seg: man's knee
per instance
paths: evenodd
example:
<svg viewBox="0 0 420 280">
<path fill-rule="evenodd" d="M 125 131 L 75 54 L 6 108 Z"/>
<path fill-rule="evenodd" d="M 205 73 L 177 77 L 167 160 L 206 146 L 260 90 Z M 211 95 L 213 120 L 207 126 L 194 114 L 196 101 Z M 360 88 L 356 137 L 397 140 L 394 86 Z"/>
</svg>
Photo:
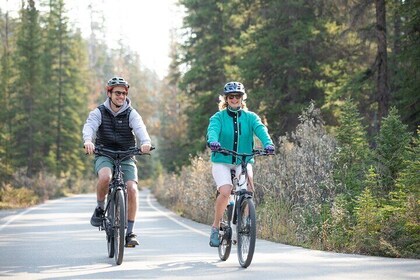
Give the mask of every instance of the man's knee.
<svg viewBox="0 0 420 280">
<path fill-rule="evenodd" d="M 138 192 L 137 183 L 134 181 L 127 181 L 127 191 L 129 196 L 133 196 L 136 197 Z"/>
<path fill-rule="evenodd" d="M 98 175 L 98 179 L 99 185 L 104 186 L 108 186 L 112 178 L 112 174 L 110 169 L 105 167 L 100 170 L 99 169 Z"/>
</svg>

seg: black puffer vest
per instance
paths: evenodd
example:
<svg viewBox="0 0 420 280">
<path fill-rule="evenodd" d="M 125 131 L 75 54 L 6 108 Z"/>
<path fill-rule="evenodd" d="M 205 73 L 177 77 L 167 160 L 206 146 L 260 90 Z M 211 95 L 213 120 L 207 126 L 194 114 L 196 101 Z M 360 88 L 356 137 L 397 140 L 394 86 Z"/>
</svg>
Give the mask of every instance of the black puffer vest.
<svg viewBox="0 0 420 280">
<path fill-rule="evenodd" d="M 129 126 L 129 116 L 133 108 L 129 107 L 128 109 L 116 116 L 114 116 L 103 104 L 98 107 L 101 113 L 101 124 L 97 132 L 96 137 L 95 146 L 102 146 L 105 148 L 115 150 L 126 150 L 136 145 L 135 137 L 132 130 Z"/>
</svg>

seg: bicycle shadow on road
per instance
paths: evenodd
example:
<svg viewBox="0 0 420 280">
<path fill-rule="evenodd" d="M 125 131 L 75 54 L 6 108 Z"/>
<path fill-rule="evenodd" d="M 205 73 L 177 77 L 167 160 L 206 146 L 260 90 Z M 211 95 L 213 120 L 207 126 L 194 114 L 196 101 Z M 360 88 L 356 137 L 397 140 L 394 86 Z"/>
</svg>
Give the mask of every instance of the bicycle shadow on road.
<svg viewBox="0 0 420 280">
<path fill-rule="evenodd" d="M 79 273 L 73 271 L 72 275 L 66 276 L 58 276 L 49 277 L 44 274 L 44 277 L 37 279 L 57 279 L 61 280 L 72 279 L 213 279 L 248 279 L 243 277 L 243 273 L 237 273 L 245 270 L 240 268 L 239 265 L 233 265 L 223 269 L 219 267 L 220 261 L 211 262 L 196 260 L 198 261 L 182 261 L 163 263 L 155 265 L 150 263 L 132 262 L 132 263 L 125 261 L 122 265 L 110 267 L 108 266 L 103 266 L 94 268 L 95 272 L 92 272 L 92 267 L 84 269 L 80 269 Z M 255 273 L 253 277 L 257 276 Z"/>
</svg>

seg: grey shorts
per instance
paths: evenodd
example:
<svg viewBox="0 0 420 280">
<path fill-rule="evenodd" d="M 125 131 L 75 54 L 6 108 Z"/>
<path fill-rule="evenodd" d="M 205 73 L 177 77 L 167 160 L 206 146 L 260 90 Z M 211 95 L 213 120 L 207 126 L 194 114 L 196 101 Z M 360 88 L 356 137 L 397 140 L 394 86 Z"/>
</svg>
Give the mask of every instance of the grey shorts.
<svg viewBox="0 0 420 280">
<path fill-rule="evenodd" d="M 136 165 L 134 160 L 133 159 L 130 159 L 123 161 L 121 165 L 123 176 L 125 182 L 129 181 L 133 181 L 138 182 L 138 174 Z M 95 158 L 94 162 L 95 174 L 98 174 L 99 170 L 105 167 L 111 168 L 112 172 L 113 172 L 114 167 L 113 165 L 113 161 L 107 157 L 103 156 L 99 156 Z"/>
</svg>

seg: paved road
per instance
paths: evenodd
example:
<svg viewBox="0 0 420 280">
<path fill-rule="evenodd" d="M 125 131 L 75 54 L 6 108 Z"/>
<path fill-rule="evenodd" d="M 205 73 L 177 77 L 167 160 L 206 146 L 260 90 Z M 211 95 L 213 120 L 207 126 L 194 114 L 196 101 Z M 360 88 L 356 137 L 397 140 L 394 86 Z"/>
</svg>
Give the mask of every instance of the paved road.
<svg viewBox="0 0 420 280">
<path fill-rule="evenodd" d="M 82 195 L 51 201 L 37 207 L 16 211 L 0 212 L 0 279 L 212 279 L 293 279 L 323 279 L 376 279 L 380 280 L 411 279 L 420 279 L 420 260 L 380 258 L 346 254 L 339 254 L 310 250 L 258 240 L 253 261 L 250 267 L 244 269 L 239 266 L 234 248 L 229 259 L 225 262 L 218 260 L 217 249 L 208 247 L 208 238 L 209 226 L 193 222 L 179 217 L 159 205 L 146 188 L 140 192 L 140 208 L 135 230 L 139 235 L 141 245 L 133 249 L 126 249 L 123 264 L 117 267 L 112 259 L 108 258 L 104 233 L 97 230 L 90 225 L 89 220 L 95 204 L 95 195 Z"/>
</svg>

